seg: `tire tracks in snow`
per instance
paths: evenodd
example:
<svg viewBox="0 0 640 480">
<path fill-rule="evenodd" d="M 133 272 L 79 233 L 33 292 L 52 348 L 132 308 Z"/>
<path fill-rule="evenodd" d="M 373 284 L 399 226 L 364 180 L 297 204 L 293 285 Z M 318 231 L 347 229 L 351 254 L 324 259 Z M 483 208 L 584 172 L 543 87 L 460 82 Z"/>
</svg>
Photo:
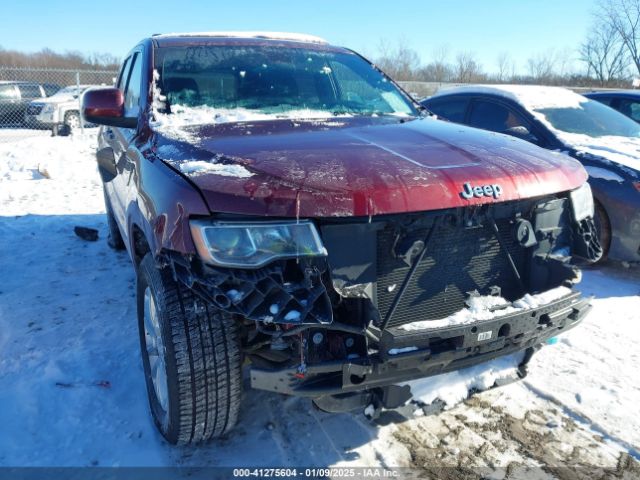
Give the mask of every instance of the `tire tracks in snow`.
<svg viewBox="0 0 640 480">
<path fill-rule="evenodd" d="M 536 387 L 524 379 L 523 385 L 532 393 L 542 399 L 555 405 L 567 416 L 578 423 L 602 436 L 604 440 L 617 444 L 636 460 L 640 461 L 640 450 L 628 442 L 615 435 L 608 432 L 603 426 L 592 420 L 586 415 L 568 406 L 551 394 Z"/>
</svg>

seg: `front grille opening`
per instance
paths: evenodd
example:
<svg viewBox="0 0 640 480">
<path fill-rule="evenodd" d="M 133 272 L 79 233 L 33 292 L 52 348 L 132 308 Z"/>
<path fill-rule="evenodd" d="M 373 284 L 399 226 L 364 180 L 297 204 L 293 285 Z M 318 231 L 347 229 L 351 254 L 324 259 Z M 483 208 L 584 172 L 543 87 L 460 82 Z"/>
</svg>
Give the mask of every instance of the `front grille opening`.
<svg viewBox="0 0 640 480">
<path fill-rule="evenodd" d="M 520 286 L 496 235 L 489 225 L 469 229 L 448 225 L 439 228 L 433 235 L 424 256 L 389 322 L 388 328 L 416 321 L 443 319 L 464 308 L 468 292 L 478 291 L 482 295 L 489 295 L 495 286 L 500 287 L 501 295 L 511 301 L 521 296 Z M 397 258 L 392 254 L 396 233 L 389 227 L 379 231 L 377 238 L 377 301 L 380 317 L 384 319 L 410 268 L 402 259 Z M 496 220 L 501 238 L 520 273 L 524 277 L 526 265 L 526 249 L 518 244 L 511 233 L 512 228 L 508 219 Z"/>
</svg>

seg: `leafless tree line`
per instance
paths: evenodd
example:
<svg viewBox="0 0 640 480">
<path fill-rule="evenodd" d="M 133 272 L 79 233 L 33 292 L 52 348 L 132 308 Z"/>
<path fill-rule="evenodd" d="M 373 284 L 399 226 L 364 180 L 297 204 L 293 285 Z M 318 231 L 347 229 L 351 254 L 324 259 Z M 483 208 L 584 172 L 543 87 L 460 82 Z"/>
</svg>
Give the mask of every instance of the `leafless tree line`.
<svg viewBox="0 0 640 480">
<path fill-rule="evenodd" d="M 30 53 L 3 49 L 0 45 L 0 65 L 8 67 L 67 69 L 82 70 L 104 70 L 113 71 L 118 69 L 120 62 L 119 58 L 111 54 L 105 53 L 99 53 L 85 54 L 73 51 L 62 53 L 57 53 L 50 49 L 46 48 L 38 52 Z"/>
<path fill-rule="evenodd" d="M 630 87 L 633 77 L 640 77 L 640 0 L 601 0 L 593 14 L 593 21 L 582 43 L 575 49 L 551 49 L 539 52 L 519 65 L 507 51 L 499 52 L 490 72 L 479 62 L 475 53 L 468 51 L 452 54 L 446 46 L 439 46 L 433 51 L 429 62 L 422 65 L 419 54 L 407 46 L 406 41 L 399 41 L 394 45 L 384 41 L 380 43 L 376 63 L 396 80 L 465 83 L 530 83 L 534 84 L 613 87 Z"/>
</svg>

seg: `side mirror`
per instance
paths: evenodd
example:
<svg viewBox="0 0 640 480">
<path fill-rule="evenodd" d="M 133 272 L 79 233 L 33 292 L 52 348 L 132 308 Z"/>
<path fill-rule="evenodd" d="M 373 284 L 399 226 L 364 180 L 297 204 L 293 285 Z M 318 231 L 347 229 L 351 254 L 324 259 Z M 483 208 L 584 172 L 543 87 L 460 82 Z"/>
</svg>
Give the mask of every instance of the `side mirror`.
<svg viewBox="0 0 640 480">
<path fill-rule="evenodd" d="M 504 131 L 503 133 L 512 136 L 535 144 L 538 142 L 538 138 L 529 131 L 526 127 L 522 126 L 515 126 L 517 127 L 512 127 Z"/>
<path fill-rule="evenodd" d="M 105 125 L 126 128 L 137 128 L 138 119 L 135 117 L 124 117 L 124 95 L 118 88 L 112 87 L 87 90 L 84 94 L 82 101 L 82 110 L 83 116 L 87 122 L 101 125 Z"/>
</svg>

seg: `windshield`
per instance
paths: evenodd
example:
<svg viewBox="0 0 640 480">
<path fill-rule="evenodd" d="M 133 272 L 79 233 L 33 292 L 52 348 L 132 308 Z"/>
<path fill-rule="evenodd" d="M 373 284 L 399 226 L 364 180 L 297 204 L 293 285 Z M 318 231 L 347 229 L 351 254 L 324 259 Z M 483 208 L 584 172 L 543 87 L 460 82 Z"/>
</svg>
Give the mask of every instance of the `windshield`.
<svg viewBox="0 0 640 480">
<path fill-rule="evenodd" d="M 546 120 L 553 128 L 562 132 L 587 135 L 591 137 L 616 136 L 631 137 L 640 137 L 640 125 L 617 111 L 594 100 L 581 101 L 578 108 L 550 108 L 534 109 L 538 114 L 542 114 Z"/>
<path fill-rule="evenodd" d="M 346 51 L 260 46 L 221 46 L 172 47 L 158 49 L 155 63 L 158 77 L 157 85 L 165 99 L 163 113 L 180 110 L 174 107 L 204 107 L 228 110 L 242 109 L 264 114 L 285 114 L 301 110 L 332 115 L 350 114 L 357 115 L 417 115 L 416 109 L 395 86 L 370 64 L 355 54 Z"/>
</svg>

